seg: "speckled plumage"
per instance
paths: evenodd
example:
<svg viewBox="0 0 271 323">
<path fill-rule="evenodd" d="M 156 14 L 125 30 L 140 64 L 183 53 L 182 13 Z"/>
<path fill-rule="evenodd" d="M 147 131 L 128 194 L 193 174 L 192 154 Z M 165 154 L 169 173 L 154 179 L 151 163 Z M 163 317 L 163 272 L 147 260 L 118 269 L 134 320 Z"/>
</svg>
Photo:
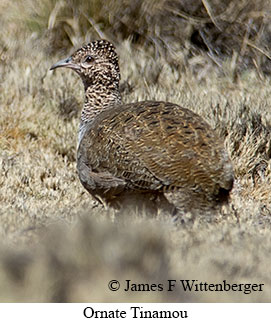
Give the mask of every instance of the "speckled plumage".
<svg viewBox="0 0 271 323">
<path fill-rule="evenodd" d="M 99 40 L 84 46 L 67 59 L 53 65 L 51 69 L 59 67 L 69 67 L 75 70 L 81 77 L 83 81 L 86 95 L 80 123 L 77 165 L 80 180 L 85 188 L 97 199 L 112 205 L 121 205 L 132 197 L 137 199 L 139 204 L 154 208 L 158 207 L 176 209 L 185 212 L 206 212 L 214 209 L 227 199 L 233 183 L 233 171 L 231 163 L 221 140 L 206 122 L 198 115 L 189 110 L 169 102 L 146 101 L 122 105 L 119 89 L 119 73 L 118 58 L 113 45 L 105 40 Z"/>
</svg>

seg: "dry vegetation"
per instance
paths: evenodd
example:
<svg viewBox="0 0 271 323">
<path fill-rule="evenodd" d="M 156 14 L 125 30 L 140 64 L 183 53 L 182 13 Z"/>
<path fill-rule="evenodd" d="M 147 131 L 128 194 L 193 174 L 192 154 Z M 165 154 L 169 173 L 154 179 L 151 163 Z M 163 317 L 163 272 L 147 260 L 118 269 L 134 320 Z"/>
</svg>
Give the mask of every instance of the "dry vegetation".
<svg viewBox="0 0 271 323">
<path fill-rule="evenodd" d="M 0 226 L 0 301 L 84 301 L 190 301 L 260 301 L 271 301 L 271 162 L 271 103 L 270 72 L 271 4 L 269 0 L 255 1 L 244 0 L 152 1 L 53 0 L 37 1 L 33 0 L 13 1 L 2 0 L 0 6 L 0 22 L 3 27 L 0 36 Z M 168 100 L 192 109 L 204 117 L 225 139 L 225 144 L 234 163 L 236 179 L 230 205 L 218 216 L 211 218 L 198 218 L 192 223 L 186 215 L 182 224 L 176 225 L 162 214 L 155 218 L 147 214 L 138 214 L 135 204 L 132 209 L 117 215 L 96 205 L 82 187 L 76 173 L 75 160 L 78 118 L 83 100 L 83 89 L 77 76 L 68 71 L 48 72 L 50 66 L 83 43 L 103 36 L 114 41 L 120 56 L 123 98 L 127 102 L 147 99 Z M 264 291 L 246 295 L 242 293 L 182 293 L 150 292 L 140 293 L 110 292 L 106 284 L 112 279 L 162 283 L 169 279 L 196 279 L 213 283 L 221 282 L 225 279 L 232 283 L 265 283 Z"/>
</svg>

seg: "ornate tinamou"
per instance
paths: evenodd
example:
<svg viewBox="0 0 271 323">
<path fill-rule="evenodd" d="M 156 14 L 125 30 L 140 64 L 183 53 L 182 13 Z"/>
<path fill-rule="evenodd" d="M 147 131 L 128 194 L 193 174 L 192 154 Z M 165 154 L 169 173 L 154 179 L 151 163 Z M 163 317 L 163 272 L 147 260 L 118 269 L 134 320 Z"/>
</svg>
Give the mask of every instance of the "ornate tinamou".
<svg viewBox="0 0 271 323">
<path fill-rule="evenodd" d="M 134 201 L 138 207 L 155 209 L 159 208 L 166 209 L 170 211 L 195 212 L 201 213 L 212 212 L 228 199 L 229 192 L 232 188 L 234 175 L 231 163 L 224 147 L 223 142 L 205 121 L 197 114 L 176 104 L 166 102 L 148 101 L 126 104 L 122 103 L 119 88 L 120 74 L 117 55 L 114 46 L 106 40 L 99 40 L 90 43 L 76 51 L 72 56 L 55 64 L 51 68 L 67 67 L 76 71 L 80 76 L 84 84 L 85 92 L 85 102 L 81 117 L 77 158 L 77 165 L 80 181 L 90 194 L 102 203 L 117 206 L 132 205 Z"/>
</svg>

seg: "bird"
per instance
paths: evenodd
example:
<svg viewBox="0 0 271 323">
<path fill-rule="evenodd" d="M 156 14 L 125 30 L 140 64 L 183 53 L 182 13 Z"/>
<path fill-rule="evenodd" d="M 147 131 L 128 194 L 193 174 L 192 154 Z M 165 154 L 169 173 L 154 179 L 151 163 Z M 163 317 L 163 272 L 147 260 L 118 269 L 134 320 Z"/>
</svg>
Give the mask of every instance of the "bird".
<svg viewBox="0 0 271 323">
<path fill-rule="evenodd" d="M 118 210 L 128 206 L 136 207 L 153 212 L 164 210 L 175 215 L 181 215 L 189 212 L 193 214 L 211 214 L 228 202 L 234 179 L 233 166 L 222 140 L 215 131 L 202 117 L 191 110 L 174 103 L 150 100 L 124 104 L 119 90 L 120 76 L 118 57 L 115 46 L 107 40 L 100 39 L 91 42 L 77 50 L 70 56 L 54 64 L 50 69 L 67 68 L 74 70 L 81 78 L 84 86 L 85 94 L 85 100 L 81 115 L 78 136 L 77 161 L 77 171 L 81 182 L 85 189 L 98 201 L 108 208 L 112 207 Z"/>
</svg>

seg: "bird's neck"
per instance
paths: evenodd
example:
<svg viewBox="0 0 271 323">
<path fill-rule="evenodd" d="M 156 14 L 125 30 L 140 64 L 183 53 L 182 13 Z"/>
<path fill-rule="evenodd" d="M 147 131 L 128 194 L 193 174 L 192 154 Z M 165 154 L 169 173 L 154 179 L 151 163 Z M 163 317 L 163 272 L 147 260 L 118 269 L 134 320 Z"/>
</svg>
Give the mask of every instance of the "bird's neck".
<svg viewBox="0 0 271 323">
<path fill-rule="evenodd" d="M 85 88 L 85 100 L 83 109 L 81 115 L 81 123 L 88 123 L 93 121 L 97 115 L 99 115 L 102 111 L 110 109 L 110 107 L 121 104 L 121 96 L 119 90 L 118 84 L 111 84 L 111 86 L 107 86 L 97 83 L 99 84 L 91 85 Z"/>
<path fill-rule="evenodd" d="M 97 83 L 89 86 L 85 86 L 85 99 L 84 106 L 81 113 L 81 116 L 79 132 L 79 144 L 83 136 L 86 126 L 90 123 L 94 121 L 97 116 L 103 111 L 107 110 L 117 105 L 121 104 L 121 97 L 119 89 L 118 83 L 111 84 L 106 86 L 100 83 Z"/>
</svg>

